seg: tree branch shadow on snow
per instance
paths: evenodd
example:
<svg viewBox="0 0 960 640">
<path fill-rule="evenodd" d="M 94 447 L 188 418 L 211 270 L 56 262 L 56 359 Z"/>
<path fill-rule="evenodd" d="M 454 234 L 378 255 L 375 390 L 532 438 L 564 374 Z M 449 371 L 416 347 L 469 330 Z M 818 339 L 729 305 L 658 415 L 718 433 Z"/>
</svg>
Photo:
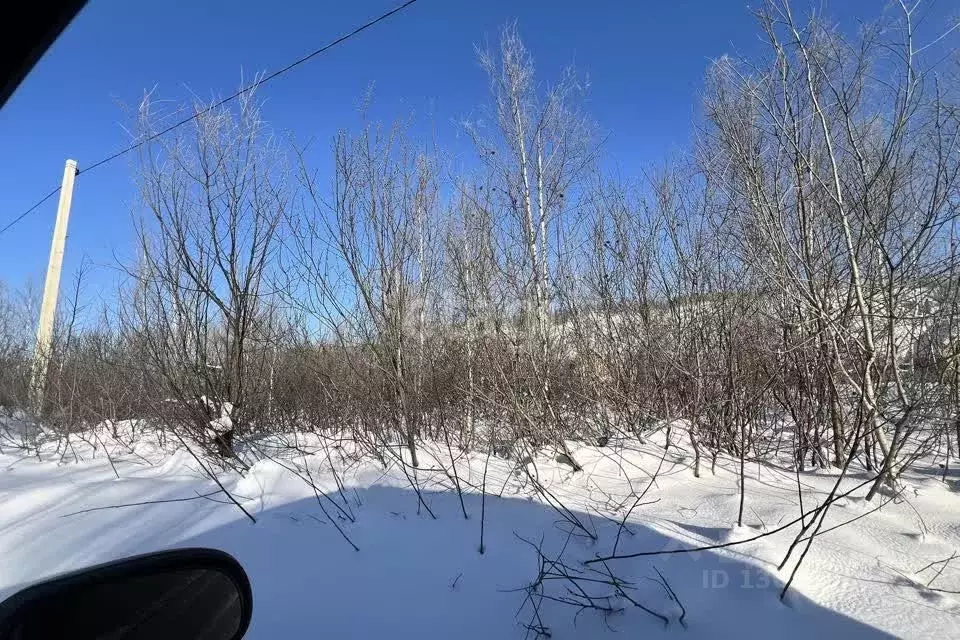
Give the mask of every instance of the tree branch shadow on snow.
<svg viewBox="0 0 960 640">
<path fill-rule="evenodd" d="M 808 638 L 812 635 L 851 638 L 884 637 L 884 632 L 819 605 L 794 591 L 785 606 L 777 599 L 783 581 L 762 568 L 730 553 L 697 552 L 617 563 L 609 580 L 598 579 L 573 602 L 604 602 L 600 607 L 571 607 L 570 580 L 543 575 L 543 562 L 563 561 L 554 572 L 594 576 L 595 571 L 585 571 L 584 561 L 609 551 L 618 532 L 615 522 L 597 522 L 598 541 L 573 535 L 551 507 L 530 500 L 486 497 L 486 554 L 476 553 L 477 518 L 463 519 L 459 497 L 453 492 L 424 492 L 439 519 L 415 515 L 417 501 L 409 489 L 375 486 L 359 490 L 362 506 L 346 529 L 361 551 L 355 554 L 319 511 L 316 500 L 306 499 L 262 511 L 256 524 L 238 519 L 199 535 L 178 540 L 153 537 L 136 548 L 117 550 L 117 557 L 151 549 L 206 545 L 232 553 L 248 571 L 254 590 L 254 617 L 249 637 L 299 637 L 306 633 L 328 637 L 523 638 L 533 625 L 539 636 L 595 638 L 614 630 L 635 638 L 675 632 L 691 637 Z M 621 552 L 694 546 L 632 521 L 633 535 L 619 542 Z M 463 495 L 467 512 L 480 514 L 481 496 Z M 544 597 L 536 598 L 536 624 L 531 623 L 530 589 L 534 584 Z"/>
</svg>

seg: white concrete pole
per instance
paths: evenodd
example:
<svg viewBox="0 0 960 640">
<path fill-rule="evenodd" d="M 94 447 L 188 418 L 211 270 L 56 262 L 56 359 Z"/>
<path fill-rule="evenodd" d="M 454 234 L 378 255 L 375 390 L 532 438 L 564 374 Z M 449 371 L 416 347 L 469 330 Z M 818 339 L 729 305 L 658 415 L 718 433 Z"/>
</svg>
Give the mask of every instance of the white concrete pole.
<svg viewBox="0 0 960 640">
<path fill-rule="evenodd" d="M 75 178 L 77 171 L 77 161 L 67 159 L 65 166 L 56 219 L 44 288 L 35 347 L 31 386 L 35 414 L 39 417 L 43 404 L 43 397 L 50 354 L 62 266 Z"/>
</svg>

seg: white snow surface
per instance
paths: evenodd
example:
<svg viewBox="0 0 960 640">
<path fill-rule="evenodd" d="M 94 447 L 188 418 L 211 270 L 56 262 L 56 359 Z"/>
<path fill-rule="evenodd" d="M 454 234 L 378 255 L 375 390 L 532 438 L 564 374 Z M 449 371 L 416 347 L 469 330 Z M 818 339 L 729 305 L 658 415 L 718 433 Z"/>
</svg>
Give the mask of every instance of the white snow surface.
<svg viewBox="0 0 960 640">
<path fill-rule="evenodd" d="M 461 455 L 456 463 L 469 519 L 464 518 L 452 478 L 434 469 L 452 466 L 446 447 L 425 447 L 416 480 L 435 519 L 422 507 L 403 469 L 342 456 L 345 450 L 298 436 L 298 454 L 274 440 L 257 443 L 258 460 L 247 473 L 221 472 L 217 478 L 257 521 L 253 523 L 222 494 L 199 497 L 218 490 L 190 453 L 143 431 L 133 438 L 128 423 L 46 446 L 30 456 L 5 446 L 0 454 L 0 598 L 52 574 L 139 553 L 186 546 L 218 547 L 234 555 L 246 569 L 254 590 L 254 615 L 247 638 L 524 638 L 533 613 L 523 588 L 536 579 L 538 563 L 531 542 L 555 557 L 563 548 L 565 564 L 584 572 L 582 561 L 611 553 L 620 523 L 663 460 L 658 477 L 629 517 L 617 547 L 620 554 L 694 547 L 749 538 L 800 516 L 796 473 L 776 466 L 748 463 L 744 527 L 735 527 L 738 505 L 737 462 L 722 457 L 713 476 L 707 460 L 700 479 L 693 477 L 687 452 L 673 446 L 664 456 L 662 439 L 626 448 L 570 446 L 585 471 L 576 474 L 545 455 L 528 467 L 549 494 L 538 493 L 506 459 L 490 458 L 486 481 L 484 555 L 478 553 L 485 454 Z M 632 584 L 631 598 L 669 619 L 669 625 L 620 598 L 607 599 L 616 613 L 583 610 L 545 599 L 539 615 L 554 638 L 646 637 L 720 638 L 949 638 L 960 630 L 960 596 L 945 592 L 960 590 L 960 559 L 947 567 L 928 590 L 924 586 L 936 570 L 916 571 L 960 550 L 960 491 L 954 474 L 945 484 L 934 464 L 910 474 L 904 498 L 817 537 L 784 603 L 778 594 L 792 567 L 776 570 L 799 527 L 723 550 L 612 560 L 606 566 Z M 865 501 L 866 486 L 832 507 L 823 530 L 869 512 L 885 500 Z M 799 474 L 806 509 L 824 500 L 836 478 L 832 471 Z M 571 527 L 548 502 L 561 501 L 598 539 L 570 534 Z M 686 611 L 681 625 L 681 609 L 656 580 L 659 570 Z M 358 548 L 355 552 L 332 524 L 321 505 Z M 565 585 L 547 584 L 546 593 L 563 597 Z M 853 487 L 868 476 L 855 472 L 842 486 Z M 339 492 L 330 464 L 337 466 L 345 490 Z M 591 593 L 604 596 L 611 588 L 598 584 Z M 326 496 L 319 502 L 309 478 Z M 338 516 L 340 507 L 356 520 Z"/>
</svg>

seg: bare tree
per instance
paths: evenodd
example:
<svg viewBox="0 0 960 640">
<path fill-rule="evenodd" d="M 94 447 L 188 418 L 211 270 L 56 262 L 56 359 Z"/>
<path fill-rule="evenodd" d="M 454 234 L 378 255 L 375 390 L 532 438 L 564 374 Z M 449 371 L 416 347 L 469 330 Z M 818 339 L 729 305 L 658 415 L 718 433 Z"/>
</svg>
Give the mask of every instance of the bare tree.
<svg viewBox="0 0 960 640">
<path fill-rule="evenodd" d="M 386 444 L 389 434 L 378 421 L 385 417 L 394 433 L 399 433 L 409 451 L 413 468 L 419 466 L 416 442 L 424 417 L 422 372 L 431 292 L 435 278 L 437 201 L 435 171 L 431 159 L 405 139 L 400 124 L 387 128 L 367 123 L 359 137 L 340 132 L 333 146 L 335 169 L 332 201 L 327 201 L 322 187 L 310 172 L 301 156 L 301 175 L 310 206 L 294 221 L 290 271 L 301 283 L 290 287 L 291 292 L 307 288 L 306 298 L 297 304 L 328 332 L 352 368 L 367 378 L 368 402 L 372 400 L 364 425 Z"/>
<path fill-rule="evenodd" d="M 147 377 L 165 388 L 169 396 L 159 399 L 158 411 L 165 416 L 173 409 L 175 423 L 185 419 L 199 438 L 213 426 L 216 447 L 223 456 L 232 456 L 233 434 L 247 434 L 258 425 L 269 402 L 269 367 L 275 315 L 269 302 L 268 275 L 273 268 L 281 222 L 290 198 L 284 159 L 261 120 L 252 91 L 242 95 L 236 114 L 224 108 L 200 111 L 190 130 L 172 138 L 154 139 L 139 149 L 137 181 L 142 201 L 137 221 L 138 262 L 131 270 L 135 280 L 126 317 L 147 353 Z M 163 126 L 164 114 L 155 113 L 149 95 L 140 106 L 139 135 L 146 137 Z"/>
<path fill-rule="evenodd" d="M 503 253 L 499 260 L 501 273 L 516 292 L 525 344 L 517 362 L 530 369 L 536 386 L 525 390 L 533 404 L 522 412 L 543 427 L 556 430 L 563 419 L 551 392 L 552 364 L 560 358 L 556 332 L 550 330 L 555 275 L 562 247 L 558 245 L 568 221 L 568 202 L 573 200 L 579 183 L 586 174 L 593 157 L 592 126 L 579 109 L 578 100 L 584 88 L 572 69 L 566 70 L 557 85 L 545 91 L 536 83 L 532 58 L 521 40 L 515 24 L 502 30 L 498 51 L 479 50 L 480 63 L 489 78 L 491 98 L 490 127 L 471 122 L 466 126 L 488 175 L 485 184 L 490 204 L 501 223 L 498 228 Z M 549 438 L 562 447 L 567 460 L 574 461 L 562 438 L 555 435 Z"/>
</svg>

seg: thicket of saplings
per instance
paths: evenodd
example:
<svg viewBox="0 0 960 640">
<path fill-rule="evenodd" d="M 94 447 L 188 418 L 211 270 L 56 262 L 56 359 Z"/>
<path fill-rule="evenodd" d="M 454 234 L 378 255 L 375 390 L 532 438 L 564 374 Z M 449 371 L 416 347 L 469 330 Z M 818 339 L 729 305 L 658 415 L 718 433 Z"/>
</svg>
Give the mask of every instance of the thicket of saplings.
<svg viewBox="0 0 960 640">
<path fill-rule="evenodd" d="M 960 157 L 960 89 L 954 32 L 916 31 L 918 9 L 898 6 L 850 38 L 818 19 L 799 19 L 786 3 L 770 2 L 756 17 L 767 46 L 755 60 L 720 59 L 708 67 L 692 144 L 681 156 L 633 176 L 608 170 L 603 131 L 584 111 L 585 84 L 574 70 L 540 80 L 514 26 L 504 29 L 498 47 L 478 54 L 489 79 L 490 101 L 460 125 L 475 152 L 466 162 L 413 135 L 405 124 L 369 123 L 334 136 L 331 173 L 316 172 L 317 145 L 296 146 L 261 122 L 253 91 L 236 106 L 203 113 L 192 124 L 142 146 L 137 161 L 136 247 L 117 294 L 101 311 L 86 303 L 84 273 L 64 288 L 41 409 L 31 411 L 33 297 L 4 293 L 0 309 L 0 406 L 61 436 L 125 419 L 206 445 L 208 459 L 244 468 L 236 448 L 265 434 L 311 433 L 354 442 L 360 451 L 410 471 L 421 465 L 423 442 L 519 460 L 542 450 L 579 470 L 570 442 L 630 448 L 669 424 L 668 438 L 693 452 L 692 473 L 701 476 L 722 454 L 744 463 L 791 459 L 798 470 L 829 466 L 870 471 L 870 494 L 896 495 L 899 477 L 922 456 L 935 456 L 947 474 L 960 437 L 960 262 L 957 255 Z M 147 137 L 180 116 L 146 97 L 136 115 L 137 135 Z"/>
</svg>

